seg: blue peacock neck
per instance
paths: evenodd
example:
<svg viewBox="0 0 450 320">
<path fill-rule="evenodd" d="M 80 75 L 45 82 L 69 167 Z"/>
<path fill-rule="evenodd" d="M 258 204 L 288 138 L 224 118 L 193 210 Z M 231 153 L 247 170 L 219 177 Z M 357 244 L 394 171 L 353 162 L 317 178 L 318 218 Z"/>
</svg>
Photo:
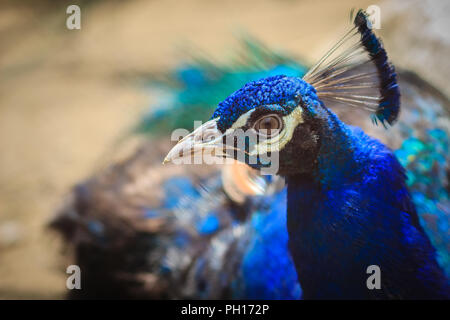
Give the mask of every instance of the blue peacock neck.
<svg viewBox="0 0 450 320">
<path fill-rule="evenodd" d="M 287 176 L 287 223 L 289 247 L 303 291 L 303 298 L 368 299 L 404 298 L 409 299 L 448 298 L 450 291 L 444 273 L 436 262 L 434 249 L 420 224 L 415 208 L 405 183 L 405 172 L 392 151 L 378 141 L 366 135 L 361 129 L 345 125 L 328 109 L 324 108 L 318 115 L 323 122 L 320 133 L 320 143 L 316 164 L 310 172 Z M 367 286 L 367 268 L 372 265 L 378 266 L 382 269 L 381 290 L 369 290 Z"/>
<path fill-rule="evenodd" d="M 374 141 L 357 128 L 350 127 L 340 121 L 332 112 L 325 108 L 326 117 L 322 117 L 326 123 L 322 128 L 320 149 L 316 165 L 313 172 L 287 176 L 288 193 L 287 210 L 287 224 L 289 236 L 289 248 L 297 269 L 299 280 L 304 292 L 304 298 L 327 298 L 331 297 L 354 298 L 364 298 L 368 291 L 365 286 L 366 270 L 361 267 L 373 264 L 371 257 L 361 257 L 360 261 L 354 262 L 359 251 L 348 249 L 360 241 L 368 240 L 352 227 L 353 212 L 364 206 L 357 202 L 364 201 L 356 195 L 357 186 L 364 180 L 365 169 L 373 151 L 373 147 L 366 145 L 367 141 Z M 358 219 L 358 223 L 365 224 L 361 229 L 368 228 L 372 222 L 370 219 Z M 383 146 L 380 143 L 376 142 L 375 147 Z M 316 286 L 320 283 L 320 291 Z M 343 288 L 349 288 L 345 293 Z"/>
<path fill-rule="evenodd" d="M 322 123 L 320 131 L 320 147 L 317 156 L 316 164 L 312 170 L 306 174 L 290 176 L 286 180 L 309 180 L 322 190 L 334 189 L 339 188 L 357 179 L 363 167 L 363 163 L 367 158 L 366 154 L 370 151 L 365 148 L 361 144 L 360 135 L 355 135 L 355 131 L 364 135 L 360 128 L 351 127 L 342 122 L 334 113 L 325 107 L 319 110 Z"/>
<path fill-rule="evenodd" d="M 342 185 L 358 179 L 362 165 L 362 159 L 365 159 L 364 150 L 360 147 L 358 139 L 353 133 L 353 128 L 351 128 L 339 120 L 335 114 L 328 110 L 328 114 L 327 125 L 322 128 L 321 143 L 316 171 L 313 174 L 317 180 L 322 189 L 332 189 L 341 187 Z"/>
</svg>

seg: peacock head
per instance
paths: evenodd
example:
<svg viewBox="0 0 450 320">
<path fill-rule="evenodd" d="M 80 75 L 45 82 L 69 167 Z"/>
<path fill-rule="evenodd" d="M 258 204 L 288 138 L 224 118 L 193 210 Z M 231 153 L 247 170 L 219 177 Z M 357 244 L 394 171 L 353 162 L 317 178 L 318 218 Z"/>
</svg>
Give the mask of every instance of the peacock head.
<svg viewBox="0 0 450 320">
<path fill-rule="evenodd" d="M 355 15 L 353 28 L 315 65 L 311 68 L 303 78 L 280 76 L 269 77 L 247 84 L 220 103 L 209 121 L 181 140 L 168 154 L 165 161 L 169 161 L 206 152 L 210 155 L 238 160 L 267 173 L 283 175 L 299 174 L 309 172 L 321 159 L 322 150 L 328 156 L 327 163 L 333 167 L 333 156 L 339 155 L 339 150 L 349 149 L 345 139 L 347 129 L 331 111 L 337 105 L 360 108 L 371 111 L 375 122 L 393 124 L 397 119 L 400 108 L 400 95 L 394 68 L 388 60 L 386 52 L 381 42 L 372 31 L 368 15 L 360 9 Z"/>
<path fill-rule="evenodd" d="M 317 96 L 315 89 L 301 78 L 279 75 L 248 83 L 220 103 L 209 121 L 181 140 L 167 155 L 166 161 L 171 161 L 196 154 L 206 154 L 227 159 L 231 158 L 245 163 L 252 167 L 269 173 L 282 175 L 305 172 L 311 169 L 316 160 L 320 144 L 320 128 L 327 113 Z"/>
</svg>

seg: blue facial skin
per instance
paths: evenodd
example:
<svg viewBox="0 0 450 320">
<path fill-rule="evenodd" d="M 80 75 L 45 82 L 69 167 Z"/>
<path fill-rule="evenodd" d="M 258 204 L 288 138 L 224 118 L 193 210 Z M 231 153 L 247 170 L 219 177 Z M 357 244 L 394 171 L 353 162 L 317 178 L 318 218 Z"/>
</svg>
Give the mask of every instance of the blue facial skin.
<svg viewBox="0 0 450 320">
<path fill-rule="evenodd" d="M 218 129 L 224 132 L 243 114 L 254 108 L 263 107 L 267 109 L 275 108 L 283 114 L 289 114 L 302 101 L 305 106 L 313 105 L 312 101 L 317 101 L 317 97 L 315 89 L 310 85 L 301 79 L 296 77 L 289 77 L 282 75 L 277 75 L 248 83 L 243 87 L 232 94 L 219 104 L 211 119 L 220 118 L 218 122 Z"/>
</svg>

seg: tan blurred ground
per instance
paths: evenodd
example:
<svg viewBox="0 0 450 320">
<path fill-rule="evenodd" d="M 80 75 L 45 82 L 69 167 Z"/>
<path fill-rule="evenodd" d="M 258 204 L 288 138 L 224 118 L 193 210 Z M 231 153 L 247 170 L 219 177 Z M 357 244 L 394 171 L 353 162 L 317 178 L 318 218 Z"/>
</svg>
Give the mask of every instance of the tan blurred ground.
<svg viewBox="0 0 450 320">
<path fill-rule="evenodd" d="M 289 1 L 213 1 L 209 0 L 171 1 L 94 1 L 82 3 L 82 30 L 69 31 L 65 27 L 65 6 L 50 8 L 49 1 L 3 2 L 0 7 L 0 298 L 61 298 L 65 291 L 64 265 L 59 254 L 61 249 L 56 236 L 47 234 L 44 226 L 63 197 L 72 185 L 92 173 L 100 159 L 150 102 L 151 98 L 140 85 L 138 75 L 148 71 L 164 70 L 182 60 L 183 56 L 176 50 L 177 46 L 191 43 L 216 57 L 227 57 L 236 43 L 234 36 L 238 31 L 246 31 L 270 46 L 314 60 L 347 28 L 350 8 L 365 8 L 377 1 Z"/>
</svg>

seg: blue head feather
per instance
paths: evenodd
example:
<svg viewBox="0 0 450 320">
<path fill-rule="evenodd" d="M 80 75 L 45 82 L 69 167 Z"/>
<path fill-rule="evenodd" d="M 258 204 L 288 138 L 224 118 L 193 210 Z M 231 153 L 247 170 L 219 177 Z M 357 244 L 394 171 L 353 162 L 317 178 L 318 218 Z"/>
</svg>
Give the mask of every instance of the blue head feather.
<svg viewBox="0 0 450 320">
<path fill-rule="evenodd" d="M 298 77 L 288 77 L 284 75 L 278 75 L 265 78 L 248 83 L 240 89 L 232 94 L 219 104 L 212 117 L 212 119 L 220 117 L 218 124 L 218 128 L 223 132 L 231 126 L 241 115 L 254 108 L 270 105 L 273 108 L 280 105 L 280 109 L 284 114 L 288 114 L 302 101 L 308 105 L 310 99 L 318 99 L 313 87 Z"/>
</svg>

